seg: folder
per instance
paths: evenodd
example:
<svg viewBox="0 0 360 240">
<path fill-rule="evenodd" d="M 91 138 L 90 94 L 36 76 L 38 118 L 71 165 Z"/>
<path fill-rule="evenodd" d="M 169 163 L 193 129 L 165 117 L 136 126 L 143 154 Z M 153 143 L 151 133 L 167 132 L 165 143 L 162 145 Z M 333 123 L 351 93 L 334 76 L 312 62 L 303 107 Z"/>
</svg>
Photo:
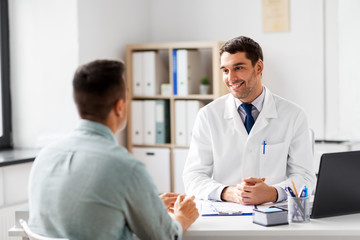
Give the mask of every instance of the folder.
<svg viewBox="0 0 360 240">
<path fill-rule="evenodd" d="M 132 143 L 135 144 L 144 144 L 143 123 L 144 115 L 143 117 L 144 112 L 143 105 L 143 101 L 139 100 L 134 100 L 132 101 L 131 110 L 131 118 L 132 124 L 131 129 Z"/>
<path fill-rule="evenodd" d="M 183 146 L 187 146 L 187 130 L 186 105 L 186 101 L 184 100 L 176 100 L 175 103 L 175 141 L 176 145 Z"/>
<path fill-rule="evenodd" d="M 144 143 L 152 145 L 156 143 L 155 129 L 156 125 L 155 118 L 155 100 L 145 100 L 144 103 L 144 109 L 143 114 L 144 112 L 144 118 L 140 120 L 144 121 Z"/>
<path fill-rule="evenodd" d="M 182 194 L 183 193 L 185 193 L 185 190 L 182 176 L 186 160 L 189 150 L 187 149 L 174 149 L 174 192 Z"/>
<path fill-rule="evenodd" d="M 133 52 L 132 55 L 132 81 L 133 95 L 139 95 L 139 96 L 144 94 L 143 81 L 143 53 L 141 52 Z"/>
<path fill-rule="evenodd" d="M 155 112 L 156 116 L 156 144 L 162 144 L 169 143 L 170 141 L 170 116 L 169 101 L 165 100 L 156 100 Z"/>
<path fill-rule="evenodd" d="M 173 60 L 172 64 L 173 80 L 173 94 L 176 95 L 177 95 L 177 49 L 173 49 L 172 62 Z"/>
<path fill-rule="evenodd" d="M 168 70 L 167 70 L 165 65 L 161 59 L 159 53 L 160 52 L 152 51 L 147 51 L 143 52 L 143 74 L 144 72 L 143 78 L 145 83 L 144 84 L 144 95 L 147 96 L 153 96 L 161 93 L 161 84 L 164 83 L 169 82 L 168 77 Z"/>
<path fill-rule="evenodd" d="M 170 152 L 169 148 L 147 148 L 133 147 L 133 154 L 141 161 L 146 165 L 147 169 L 155 184 L 157 188 L 159 193 L 170 192 Z"/>
<path fill-rule="evenodd" d="M 193 125 L 194 125 L 197 114 L 200 109 L 200 108 L 204 106 L 204 103 L 200 101 L 196 100 L 189 100 L 187 101 L 186 102 L 186 109 L 187 127 L 187 145 L 190 145 L 190 141 L 191 141 Z"/>
<path fill-rule="evenodd" d="M 181 96 L 185 96 L 191 94 L 199 94 L 199 89 L 201 78 L 201 73 L 200 54 L 198 50 L 177 50 L 177 95 Z"/>
<path fill-rule="evenodd" d="M 155 52 L 151 51 L 147 52 L 143 52 L 143 61 L 144 77 L 143 75 L 144 81 L 144 95 L 149 96 L 157 95 L 156 94 L 155 86 L 156 78 L 156 61 Z"/>
</svg>

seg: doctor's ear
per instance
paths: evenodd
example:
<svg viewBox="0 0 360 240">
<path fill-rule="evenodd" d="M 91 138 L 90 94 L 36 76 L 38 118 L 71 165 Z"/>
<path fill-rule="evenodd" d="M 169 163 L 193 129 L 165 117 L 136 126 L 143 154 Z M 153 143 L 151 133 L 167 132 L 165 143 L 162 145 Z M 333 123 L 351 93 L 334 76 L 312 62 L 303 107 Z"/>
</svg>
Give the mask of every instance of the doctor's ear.
<svg viewBox="0 0 360 240">
<path fill-rule="evenodd" d="M 257 74 L 262 73 L 264 65 L 263 67 L 263 61 L 260 59 L 259 59 L 256 64 L 255 67 L 257 73 L 259 73 Z"/>
</svg>

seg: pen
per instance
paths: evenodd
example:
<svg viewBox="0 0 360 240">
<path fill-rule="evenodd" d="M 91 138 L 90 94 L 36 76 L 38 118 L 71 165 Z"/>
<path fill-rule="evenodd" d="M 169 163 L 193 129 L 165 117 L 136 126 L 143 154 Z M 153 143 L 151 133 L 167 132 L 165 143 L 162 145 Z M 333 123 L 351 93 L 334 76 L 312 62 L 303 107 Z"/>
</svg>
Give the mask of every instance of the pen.
<svg viewBox="0 0 360 240">
<path fill-rule="evenodd" d="M 266 143 L 264 139 L 263 144 L 263 156 L 265 153 L 265 149 Z"/>
<path fill-rule="evenodd" d="M 300 196 L 300 198 L 305 197 L 309 196 L 308 195 L 308 188 L 305 186 L 304 185 L 301 191 L 300 192 L 299 198 Z"/>
<path fill-rule="evenodd" d="M 289 197 L 296 197 L 295 193 L 293 191 L 290 187 L 286 186 L 285 189 L 285 190 L 287 193 Z"/>
<path fill-rule="evenodd" d="M 292 183 L 296 196 L 298 196 L 298 193 L 294 183 L 294 181 L 292 181 Z"/>
</svg>

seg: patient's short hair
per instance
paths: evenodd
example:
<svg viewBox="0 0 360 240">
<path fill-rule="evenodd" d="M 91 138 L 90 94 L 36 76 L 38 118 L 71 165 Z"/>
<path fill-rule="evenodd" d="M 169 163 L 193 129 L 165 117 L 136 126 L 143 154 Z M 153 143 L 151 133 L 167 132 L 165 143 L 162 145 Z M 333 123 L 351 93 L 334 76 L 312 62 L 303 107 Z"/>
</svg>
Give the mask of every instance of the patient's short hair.
<svg viewBox="0 0 360 240">
<path fill-rule="evenodd" d="M 80 117 L 87 119 L 105 120 L 110 112 L 111 109 L 117 101 L 117 100 L 122 99 L 126 102 L 126 88 L 124 79 L 125 65 L 121 61 L 107 60 L 96 60 L 78 67 L 73 80 L 73 90 L 74 98 Z"/>
</svg>

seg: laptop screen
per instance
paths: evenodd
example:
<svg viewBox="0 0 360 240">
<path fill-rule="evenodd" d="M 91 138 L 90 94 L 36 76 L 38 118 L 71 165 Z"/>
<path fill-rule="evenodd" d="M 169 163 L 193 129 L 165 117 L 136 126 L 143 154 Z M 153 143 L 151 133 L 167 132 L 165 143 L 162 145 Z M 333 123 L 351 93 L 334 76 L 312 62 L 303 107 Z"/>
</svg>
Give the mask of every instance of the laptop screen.
<svg viewBox="0 0 360 240">
<path fill-rule="evenodd" d="M 341 215 L 360 212 L 360 151 L 353 151 L 351 152 L 328 153 L 322 155 L 320 165 L 315 194 L 312 211 L 311 218 L 317 218 Z"/>
</svg>

